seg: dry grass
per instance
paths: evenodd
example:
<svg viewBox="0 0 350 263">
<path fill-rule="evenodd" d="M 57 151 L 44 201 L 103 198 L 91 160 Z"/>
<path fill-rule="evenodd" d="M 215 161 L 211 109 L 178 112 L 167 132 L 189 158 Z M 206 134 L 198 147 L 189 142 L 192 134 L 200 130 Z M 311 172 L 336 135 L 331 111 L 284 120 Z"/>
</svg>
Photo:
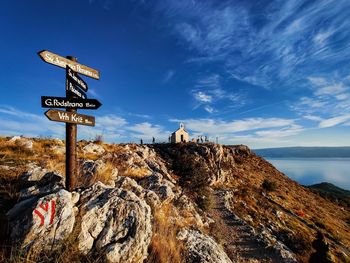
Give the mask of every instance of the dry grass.
<svg viewBox="0 0 350 263">
<path fill-rule="evenodd" d="M 109 182 L 112 178 L 113 173 L 115 173 L 115 170 L 116 168 L 114 164 L 110 162 L 107 162 L 103 168 L 98 170 L 95 176 L 95 180 L 96 182 L 99 181 L 103 183 L 105 183 Z"/>
<path fill-rule="evenodd" d="M 134 168 L 128 167 L 124 170 L 121 170 L 120 173 L 121 176 L 124 176 L 129 177 L 135 179 L 141 179 L 149 175 L 150 175 L 150 173 L 149 169 L 143 167 L 141 168 Z"/>
<path fill-rule="evenodd" d="M 174 217 L 174 207 L 170 204 L 164 204 L 159 210 L 155 211 L 153 220 L 153 235 L 149 249 L 149 255 L 147 259 L 147 263 L 166 263 L 170 262 L 175 263 L 179 263 L 184 262 L 181 256 L 181 251 L 183 251 L 183 245 L 181 241 L 177 240 L 176 236 L 179 229 Z"/>
</svg>

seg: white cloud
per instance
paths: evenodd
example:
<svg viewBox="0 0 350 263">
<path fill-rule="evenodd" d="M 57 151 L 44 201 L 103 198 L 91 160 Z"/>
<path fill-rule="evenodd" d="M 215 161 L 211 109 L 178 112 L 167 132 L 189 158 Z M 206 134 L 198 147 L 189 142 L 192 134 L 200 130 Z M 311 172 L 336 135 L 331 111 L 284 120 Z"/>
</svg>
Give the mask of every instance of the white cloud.
<svg viewBox="0 0 350 263">
<path fill-rule="evenodd" d="M 203 106 L 204 110 L 210 113 L 218 113 L 227 111 L 227 107 L 228 108 L 232 107 L 232 104 L 220 103 L 223 100 L 228 100 L 234 103 L 235 108 L 240 107 L 246 103 L 245 97 L 242 91 L 238 91 L 232 92 L 226 90 L 222 87 L 220 82 L 221 78 L 219 74 L 213 74 L 203 76 L 198 79 L 194 89 L 191 91 L 194 97 L 199 102 L 195 107 Z"/>
<path fill-rule="evenodd" d="M 184 122 L 189 130 L 196 132 L 209 134 L 213 135 L 222 134 L 232 134 L 242 132 L 251 131 L 255 131 L 259 129 L 275 128 L 293 125 L 295 124 L 295 120 L 291 119 L 271 118 L 249 118 L 245 119 L 232 121 L 226 121 L 211 119 L 186 119 L 182 120 L 176 119 L 172 119 L 169 121 L 176 122 Z"/>
<path fill-rule="evenodd" d="M 324 45 L 327 39 L 332 35 L 334 31 L 332 30 L 328 30 L 330 31 L 325 31 L 317 33 L 314 37 L 313 40 L 316 44 L 320 45 Z"/>
<path fill-rule="evenodd" d="M 219 87 L 220 85 L 220 76 L 217 74 L 211 74 L 213 75 L 205 76 L 203 77 L 198 80 L 198 84 L 196 85 L 199 87 Z"/>
<path fill-rule="evenodd" d="M 338 100 L 347 100 L 349 98 L 349 94 L 347 93 L 341 93 L 343 94 L 339 94 L 334 97 Z"/>
<path fill-rule="evenodd" d="M 108 142 L 133 141 L 138 141 L 140 137 L 147 138 L 152 138 L 153 136 L 166 142 L 170 132 L 165 130 L 162 126 L 152 124 L 147 122 L 130 124 L 125 118 L 112 114 L 107 114 L 109 115 L 96 116 L 95 127 L 92 127 L 80 125 L 78 127 L 78 139 L 94 139 L 98 135 L 102 135 L 104 140 Z M 65 135 L 65 127 L 64 123 L 54 122 L 49 120 L 43 115 L 38 115 L 22 111 L 12 107 L 4 106 L 0 106 L 0 134 L 5 136 L 12 135 L 23 135 L 32 137 L 41 136 L 50 136 L 61 138 L 63 139 Z"/>
<path fill-rule="evenodd" d="M 321 77 L 308 77 L 308 79 L 311 83 L 311 84 L 319 86 L 327 85 L 328 82 L 327 82 L 325 78 Z"/>
<path fill-rule="evenodd" d="M 163 127 L 159 125 L 152 125 L 151 123 L 145 122 L 144 123 L 140 123 L 138 124 L 132 125 L 126 128 L 126 130 L 131 131 L 131 137 L 139 139 L 148 140 L 146 139 L 150 140 L 154 137 L 158 142 L 161 141 L 168 141 L 168 136 L 172 133 L 169 131 L 165 131 Z"/>
<path fill-rule="evenodd" d="M 340 93 L 342 93 L 346 91 L 346 89 L 343 83 L 337 83 L 337 84 L 326 86 L 323 87 L 318 89 L 314 94 L 317 96 L 328 95 L 334 96 Z"/>
<path fill-rule="evenodd" d="M 110 115 L 101 116 L 97 116 L 96 119 L 96 124 L 98 127 L 102 127 L 105 129 L 110 130 L 114 130 L 127 124 L 127 121 L 123 118 L 116 116 L 112 114 L 108 114 Z"/>
<path fill-rule="evenodd" d="M 319 70 L 322 72 L 330 66 L 345 69 L 347 63 L 342 63 L 346 58 L 345 54 L 349 51 L 346 40 L 349 34 L 350 22 L 347 11 L 349 4 L 346 0 L 337 2 L 326 0 L 322 0 L 306 4 L 306 0 L 284 1 L 271 1 L 261 6 L 253 1 L 225 1 L 217 5 L 209 1 L 180 1 L 164 0 L 156 4 L 155 12 L 164 14 L 171 28 L 187 47 L 195 51 L 190 61 L 201 63 L 218 61 L 224 65 L 228 73 L 238 79 L 251 84 L 274 89 L 281 86 L 293 85 L 305 79 L 307 75 Z M 325 45 L 331 45 L 337 43 L 330 48 Z M 255 7 L 259 6 L 259 11 Z"/>
<path fill-rule="evenodd" d="M 266 138 L 278 138 L 287 137 L 299 134 L 300 132 L 304 130 L 302 126 L 294 124 L 292 125 L 278 129 L 258 131 L 257 130 L 256 135 Z"/>
<path fill-rule="evenodd" d="M 322 119 L 331 119 L 332 117 L 342 115 L 350 110 L 350 104 L 348 100 L 350 96 L 349 82 L 343 74 L 341 75 L 334 74 L 333 76 L 326 79 L 323 77 L 309 77 L 308 79 L 311 86 L 309 90 L 313 93 L 311 95 L 302 97 L 295 103 L 291 107 L 291 109 L 297 112 L 300 116 L 309 115 L 313 115 L 322 116 Z"/>
<path fill-rule="evenodd" d="M 321 117 L 313 115 L 304 115 L 303 118 L 309 120 L 319 122 L 323 120 Z"/>
<path fill-rule="evenodd" d="M 335 126 L 341 124 L 350 120 L 350 114 L 346 114 L 346 115 L 339 116 L 327 119 L 324 120 L 319 123 L 319 127 L 322 128 L 326 128 Z"/>
<path fill-rule="evenodd" d="M 204 107 L 205 110 L 209 113 L 213 113 L 215 111 L 213 107 L 207 105 L 207 106 Z"/>
<path fill-rule="evenodd" d="M 197 101 L 204 102 L 211 102 L 212 100 L 212 96 L 208 95 L 201 91 L 200 91 L 196 93 L 195 92 L 194 96 Z"/>
</svg>

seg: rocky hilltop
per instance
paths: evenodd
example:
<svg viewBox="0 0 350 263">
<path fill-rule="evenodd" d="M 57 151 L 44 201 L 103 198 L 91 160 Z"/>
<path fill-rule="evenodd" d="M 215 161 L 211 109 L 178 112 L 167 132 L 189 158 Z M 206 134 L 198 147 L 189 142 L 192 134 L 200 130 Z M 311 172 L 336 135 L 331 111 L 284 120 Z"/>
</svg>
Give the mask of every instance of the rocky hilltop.
<svg viewBox="0 0 350 263">
<path fill-rule="evenodd" d="M 64 144 L 61 140 L 14 138 L 0 138 L 0 216 L 1 244 L 0 261 L 19 262 L 30 260 L 41 262 L 175 262 L 307 262 L 314 250 L 316 233 L 323 238 L 322 243 L 326 249 L 323 254 L 328 261 L 345 262 L 349 259 L 350 237 L 349 233 L 350 209 L 326 199 L 286 177 L 264 159 L 256 155 L 244 145 L 225 146 L 208 143 L 164 144 L 143 145 L 133 144 L 106 144 L 99 142 L 79 142 L 79 176 L 73 192 L 64 190 Z"/>
</svg>

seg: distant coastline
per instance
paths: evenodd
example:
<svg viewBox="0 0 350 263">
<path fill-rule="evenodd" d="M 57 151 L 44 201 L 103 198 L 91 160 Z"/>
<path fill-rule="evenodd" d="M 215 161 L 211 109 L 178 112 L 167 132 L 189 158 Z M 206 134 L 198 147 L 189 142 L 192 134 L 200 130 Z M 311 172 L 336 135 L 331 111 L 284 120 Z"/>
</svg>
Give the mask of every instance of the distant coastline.
<svg viewBox="0 0 350 263">
<path fill-rule="evenodd" d="M 346 146 L 342 147 L 288 147 L 274 148 L 254 149 L 253 151 L 258 155 L 263 157 L 276 158 L 350 158 L 350 146 Z"/>
</svg>

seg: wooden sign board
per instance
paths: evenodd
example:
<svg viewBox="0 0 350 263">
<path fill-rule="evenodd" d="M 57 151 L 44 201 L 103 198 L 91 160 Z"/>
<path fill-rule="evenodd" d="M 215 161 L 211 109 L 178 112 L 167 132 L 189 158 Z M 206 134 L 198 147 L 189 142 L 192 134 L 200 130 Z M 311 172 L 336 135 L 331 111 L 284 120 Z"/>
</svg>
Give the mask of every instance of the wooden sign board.
<svg viewBox="0 0 350 263">
<path fill-rule="evenodd" d="M 87 76 L 96 79 L 100 79 L 100 74 L 97 70 L 73 61 L 46 50 L 41 50 L 43 51 L 38 52 L 38 54 L 43 61 L 45 62 L 59 67 L 66 68 L 67 65 L 71 68 L 76 72 Z"/>
<path fill-rule="evenodd" d="M 68 64 L 66 67 L 66 76 L 74 85 L 79 87 L 86 92 L 88 91 L 88 87 L 86 82 L 75 72 L 74 72 L 72 68 L 68 67 L 70 66 Z"/>
<path fill-rule="evenodd" d="M 66 89 L 71 97 L 76 98 L 85 99 L 87 98 L 85 93 L 80 90 L 79 89 L 78 87 L 74 86 L 72 82 L 71 83 L 69 79 L 66 79 Z"/>
<path fill-rule="evenodd" d="M 53 121 L 69 123 L 82 125 L 91 126 L 95 126 L 95 118 L 92 116 L 85 115 L 74 113 L 76 112 L 71 112 L 49 109 L 51 110 L 46 111 L 45 114 L 49 120 Z"/>
<path fill-rule="evenodd" d="M 94 99 L 77 99 L 71 98 L 71 99 L 63 97 L 56 97 L 42 96 L 41 99 L 41 106 L 44 108 L 63 108 L 84 109 L 88 109 L 95 110 L 99 108 L 102 105 L 98 100 Z"/>
</svg>

